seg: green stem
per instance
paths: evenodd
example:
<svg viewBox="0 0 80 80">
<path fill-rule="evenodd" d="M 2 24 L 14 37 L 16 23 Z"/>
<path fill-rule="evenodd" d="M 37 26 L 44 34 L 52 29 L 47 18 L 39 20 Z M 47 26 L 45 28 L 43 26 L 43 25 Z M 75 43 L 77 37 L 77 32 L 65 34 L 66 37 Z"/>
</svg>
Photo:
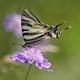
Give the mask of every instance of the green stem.
<svg viewBox="0 0 80 80">
<path fill-rule="evenodd" d="M 28 71 L 26 75 L 25 80 L 27 80 L 31 67 L 32 63 L 31 65 L 30 63 Z"/>
</svg>

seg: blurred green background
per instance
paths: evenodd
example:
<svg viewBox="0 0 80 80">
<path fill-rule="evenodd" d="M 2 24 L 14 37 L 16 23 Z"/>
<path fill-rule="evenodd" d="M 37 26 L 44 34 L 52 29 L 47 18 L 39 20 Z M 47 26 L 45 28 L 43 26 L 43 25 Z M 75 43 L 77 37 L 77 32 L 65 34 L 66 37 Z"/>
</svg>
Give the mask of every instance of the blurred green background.
<svg viewBox="0 0 80 80">
<path fill-rule="evenodd" d="M 3 27 L 3 23 L 4 19 L 7 14 L 10 14 L 14 12 L 19 13 L 21 14 L 24 9 L 28 7 L 29 8 L 33 11 L 32 12 L 38 16 L 42 22 L 46 23 L 50 25 L 55 25 L 62 22 L 66 20 L 67 22 L 59 29 L 62 29 L 67 26 L 72 26 L 72 28 L 66 31 L 62 34 L 61 35 L 60 39 L 53 39 L 53 43 L 60 48 L 59 52 L 54 54 L 55 53 L 49 54 L 48 53 L 47 57 L 52 64 L 52 67 L 51 67 L 54 71 L 53 73 L 49 73 L 45 71 L 41 71 L 33 65 L 31 69 L 30 73 L 28 77 L 28 80 L 80 80 L 80 36 L 79 38 L 80 32 L 80 0 L 22 0 L 0 0 L 0 80 L 24 80 L 25 76 L 27 72 L 27 70 L 29 66 L 27 63 L 27 65 L 21 64 L 17 64 L 11 63 L 5 60 L 4 59 L 5 56 L 14 52 L 15 49 L 13 45 L 11 44 L 14 42 L 18 42 L 19 44 L 20 40 L 19 39 L 15 39 L 17 38 L 11 33 L 7 32 L 6 33 Z"/>
</svg>

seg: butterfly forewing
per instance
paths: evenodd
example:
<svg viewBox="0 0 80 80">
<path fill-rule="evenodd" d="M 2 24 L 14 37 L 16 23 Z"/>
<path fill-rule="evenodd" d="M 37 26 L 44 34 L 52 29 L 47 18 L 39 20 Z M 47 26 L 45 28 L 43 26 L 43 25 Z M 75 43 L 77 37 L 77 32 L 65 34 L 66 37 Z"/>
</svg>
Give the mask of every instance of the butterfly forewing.
<svg viewBox="0 0 80 80">
<path fill-rule="evenodd" d="M 26 45 L 31 44 L 29 45 L 35 44 L 44 40 L 45 36 L 45 32 L 41 30 L 45 29 L 44 28 L 44 26 L 40 21 L 29 9 L 25 9 L 22 14 L 21 19 L 21 23 L 23 38 L 24 40 Z"/>
</svg>

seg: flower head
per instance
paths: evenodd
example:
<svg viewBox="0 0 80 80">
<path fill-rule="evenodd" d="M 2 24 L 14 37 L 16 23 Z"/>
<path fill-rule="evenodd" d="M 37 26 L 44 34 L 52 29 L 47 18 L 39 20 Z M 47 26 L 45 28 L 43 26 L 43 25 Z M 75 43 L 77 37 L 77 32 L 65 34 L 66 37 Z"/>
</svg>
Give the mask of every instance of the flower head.
<svg viewBox="0 0 80 80">
<path fill-rule="evenodd" d="M 48 62 L 49 61 L 45 58 L 44 57 L 42 53 L 39 49 L 35 48 L 26 48 L 28 49 L 22 52 L 14 52 L 14 56 L 11 57 L 12 60 L 17 62 L 21 62 L 25 64 L 30 63 L 30 64 L 34 63 L 40 70 L 48 70 L 46 71 L 52 72 L 51 68 L 50 70 L 51 64 L 52 63 Z"/>
<path fill-rule="evenodd" d="M 22 36 L 21 27 L 21 15 L 14 13 L 13 14 L 7 15 L 5 18 L 4 23 L 4 27 L 6 31 L 10 32 L 14 32 L 15 36 L 17 37 L 21 37 Z"/>
</svg>

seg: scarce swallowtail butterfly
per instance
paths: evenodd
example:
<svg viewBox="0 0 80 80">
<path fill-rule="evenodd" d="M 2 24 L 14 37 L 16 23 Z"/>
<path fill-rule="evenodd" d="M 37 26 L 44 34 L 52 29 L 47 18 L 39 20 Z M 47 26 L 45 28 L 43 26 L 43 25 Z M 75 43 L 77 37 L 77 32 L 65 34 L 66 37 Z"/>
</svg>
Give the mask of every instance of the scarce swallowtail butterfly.
<svg viewBox="0 0 80 80">
<path fill-rule="evenodd" d="M 21 46 L 25 48 L 26 47 L 30 47 L 40 43 L 44 41 L 45 39 L 54 37 L 55 38 L 59 38 L 60 34 L 65 30 L 71 27 L 68 27 L 61 31 L 58 31 L 58 27 L 62 25 L 64 22 L 57 25 L 53 27 L 54 26 L 50 26 L 41 22 L 31 11 L 30 9 L 26 9 L 22 12 L 21 19 L 21 24 L 22 30 L 23 38 L 25 42 L 26 43 Z"/>
</svg>

